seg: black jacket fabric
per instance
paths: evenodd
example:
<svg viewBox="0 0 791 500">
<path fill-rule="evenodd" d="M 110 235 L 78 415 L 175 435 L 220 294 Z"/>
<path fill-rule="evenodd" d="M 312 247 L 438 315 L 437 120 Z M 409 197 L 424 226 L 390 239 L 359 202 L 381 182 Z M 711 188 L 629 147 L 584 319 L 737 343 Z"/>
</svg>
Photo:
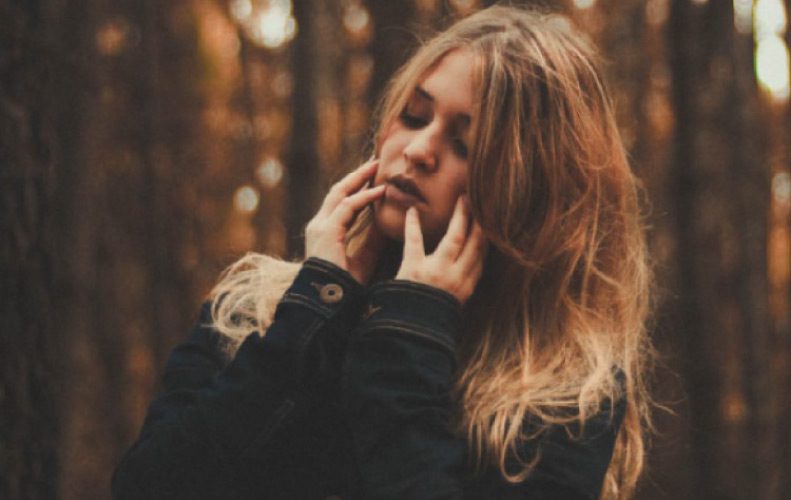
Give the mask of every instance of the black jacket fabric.
<svg viewBox="0 0 791 500">
<path fill-rule="evenodd" d="M 539 449 L 539 466 L 519 485 L 506 482 L 495 467 L 476 473 L 468 458 L 468 444 L 448 427 L 454 405 L 450 397 L 461 308 L 455 297 L 431 286 L 403 280 L 389 280 L 364 288 L 345 271 L 326 261 L 311 257 L 305 263 L 277 307 L 274 320 L 264 336 L 249 335 L 232 358 L 223 347 L 227 340 L 210 326 L 208 303 L 190 337 L 172 352 L 164 373 L 164 390 L 151 404 L 138 440 L 124 456 L 113 475 L 112 490 L 115 499 L 201 498 L 246 499 L 323 499 L 334 494 L 344 499 L 598 499 L 624 411 L 623 400 L 587 421 L 581 439 L 572 437 L 561 426 L 522 444 L 520 455 L 530 458 Z"/>
</svg>

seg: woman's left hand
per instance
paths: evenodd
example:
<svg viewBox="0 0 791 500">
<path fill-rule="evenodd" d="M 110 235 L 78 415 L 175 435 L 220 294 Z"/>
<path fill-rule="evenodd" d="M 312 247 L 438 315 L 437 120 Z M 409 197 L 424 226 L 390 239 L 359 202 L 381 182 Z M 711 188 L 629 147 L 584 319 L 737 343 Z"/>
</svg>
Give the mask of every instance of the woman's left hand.
<svg viewBox="0 0 791 500">
<path fill-rule="evenodd" d="M 472 294 L 482 273 L 484 260 L 488 246 L 478 221 L 472 220 L 472 228 L 468 231 L 468 226 L 471 218 L 465 200 L 460 196 L 456 204 L 446 233 L 433 253 L 426 256 L 417 208 L 411 207 L 406 211 L 403 259 L 396 278 L 423 283 L 444 290 L 458 299 L 461 304 L 465 303 Z"/>
</svg>

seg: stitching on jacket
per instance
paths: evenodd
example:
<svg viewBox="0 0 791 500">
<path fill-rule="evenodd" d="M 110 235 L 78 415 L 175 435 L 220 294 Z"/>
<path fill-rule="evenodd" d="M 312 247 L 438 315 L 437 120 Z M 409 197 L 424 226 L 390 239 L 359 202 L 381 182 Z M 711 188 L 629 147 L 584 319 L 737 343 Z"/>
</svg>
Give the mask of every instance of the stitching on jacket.
<svg viewBox="0 0 791 500">
<path fill-rule="evenodd" d="M 347 271 L 330 266 L 335 266 L 334 264 L 314 258 L 315 260 L 311 260 L 305 261 L 303 265 L 304 267 L 312 270 L 330 274 L 332 278 L 342 282 L 347 286 L 351 286 L 353 282 L 357 281 L 350 275 L 346 276 Z"/>
<path fill-rule="evenodd" d="M 451 354 L 455 353 L 455 346 L 452 342 L 448 342 L 442 334 L 431 334 L 433 330 L 429 329 L 420 330 L 412 327 L 408 324 L 397 321 L 389 320 L 377 320 L 367 325 L 361 332 L 361 335 L 367 335 L 372 333 L 378 327 L 382 327 L 390 330 L 394 330 L 413 335 L 430 341 L 447 349 Z"/>
<path fill-rule="evenodd" d="M 449 293 L 434 287 L 430 290 L 423 289 L 423 286 L 429 286 L 418 283 L 414 283 L 405 281 L 395 282 L 396 283 L 391 282 L 380 284 L 375 291 L 377 295 L 381 291 L 407 291 L 418 294 L 424 297 L 438 299 L 455 309 L 459 307 L 459 303 L 456 299 L 451 297 Z"/>
<path fill-rule="evenodd" d="M 328 318 L 332 315 L 333 311 L 332 309 L 321 305 L 311 298 L 295 292 L 287 292 L 280 301 L 282 303 L 294 303 L 304 305 L 308 307 L 315 312 L 327 318 Z"/>
</svg>

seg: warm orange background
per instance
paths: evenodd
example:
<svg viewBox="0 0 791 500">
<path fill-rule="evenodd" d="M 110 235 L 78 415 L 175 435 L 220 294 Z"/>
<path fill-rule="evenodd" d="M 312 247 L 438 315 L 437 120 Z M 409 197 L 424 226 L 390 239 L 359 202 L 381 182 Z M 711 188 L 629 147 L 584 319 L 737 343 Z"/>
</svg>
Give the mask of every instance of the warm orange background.
<svg viewBox="0 0 791 500">
<path fill-rule="evenodd" d="M 492 2 L 469 0 L 304 0 L 298 1 L 232 0 L 0 1 L 0 275 L 3 282 L 0 341 L 3 386 L 0 395 L 0 498 L 107 499 L 112 468 L 137 434 L 169 349 L 187 334 L 202 298 L 223 268 L 247 250 L 298 257 L 302 230 L 331 180 L 364 156 L 377 95 L 420 34 Z M 624 139 L 636 171 L 645 182 L 651 245 L 661 292 L 652 328 L 663 358 L 656 375 L 656 397 L 674 413 L 659 410 L 647 474 L 637 495 L 641 499 L 791 499 L 791 109 L 788 98 L 788 65 L 772 47 L 788 47 L 787 0 L 606 0 L 544 1 L 564 13 L 601 47 Z"/>
</svg>

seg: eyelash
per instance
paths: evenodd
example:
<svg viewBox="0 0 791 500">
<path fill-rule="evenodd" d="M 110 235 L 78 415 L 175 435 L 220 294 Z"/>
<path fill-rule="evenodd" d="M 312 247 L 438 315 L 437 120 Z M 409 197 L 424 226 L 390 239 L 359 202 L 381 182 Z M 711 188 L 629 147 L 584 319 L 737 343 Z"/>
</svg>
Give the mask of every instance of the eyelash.
<svg viewBox="0 0 791 500">
<path fill-rule="evenodd" d="M 406 126 L 411 129 L 416 129 L 426 125 L 427 121 L 416 116 L 410 114 L 403 110 L 399 117 L 402 122 Z"/>
<path fill-rule="evenodd" d="M 410 114 L 406 111 L 403 111 L 399 116 L 400 121 L 408 128 L 413 129 L 417 129 L 429 124 L 426 120 Z M 456 154 L 461 158 L 466 159 L 468 155 L 468 148 L 461 138 L 456 137 L 452 139 L 452 146 Z"/>
</svg>

